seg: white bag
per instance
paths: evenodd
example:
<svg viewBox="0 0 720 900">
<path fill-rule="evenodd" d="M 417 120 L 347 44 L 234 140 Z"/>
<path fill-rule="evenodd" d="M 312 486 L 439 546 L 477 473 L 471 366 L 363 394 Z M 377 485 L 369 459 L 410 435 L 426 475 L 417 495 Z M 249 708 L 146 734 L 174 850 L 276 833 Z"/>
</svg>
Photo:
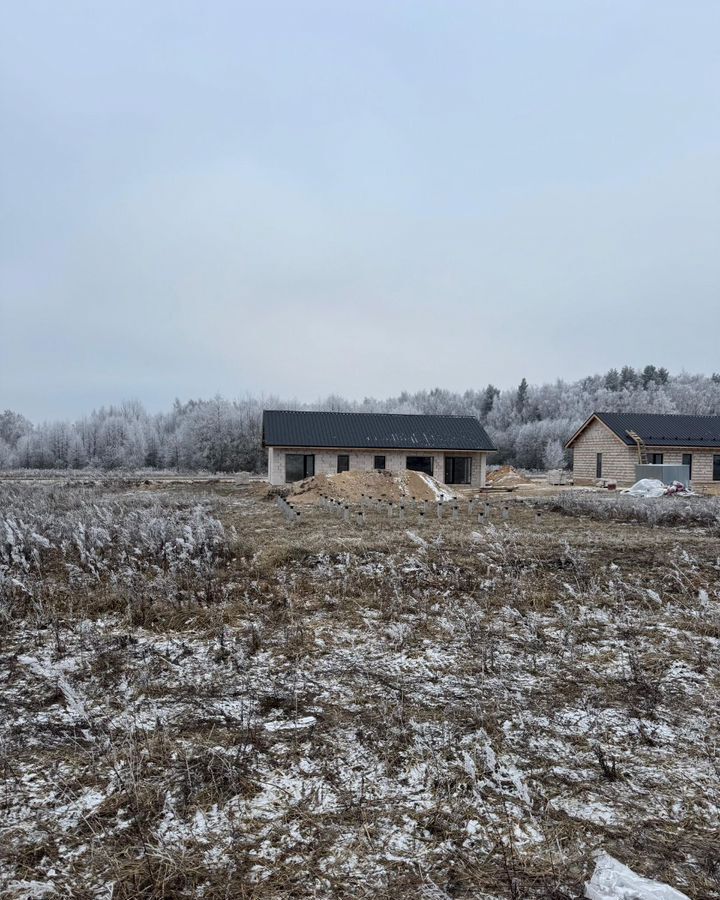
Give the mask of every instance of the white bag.
<svg viewBox="0 0 720 900">
<path fill-rule="evenodd" d="M 640 876 L 605 852 L 595 854 L 596 867 L 590 882 L 585 884 L 585 897 L 589 900 L 691 900 L 686 895 L 667 885 Z"/>
</svg>

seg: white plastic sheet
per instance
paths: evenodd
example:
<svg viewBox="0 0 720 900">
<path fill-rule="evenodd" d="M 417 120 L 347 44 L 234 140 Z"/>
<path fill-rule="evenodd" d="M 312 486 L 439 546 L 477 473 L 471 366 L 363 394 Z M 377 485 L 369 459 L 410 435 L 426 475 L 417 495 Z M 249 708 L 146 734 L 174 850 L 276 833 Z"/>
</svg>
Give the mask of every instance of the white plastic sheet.
<svg viewBox="0 0 720 900">
<path fill-rule="evenodd" d="M 667 486 L 663 484 L 660 480 L 652 479 L 641 479 L 632 486 L 627 492 L 630 496 L 647 497 L 660 497 L 665 495 L 667 491 Z"/>
<path fill-rule="evenodd" d="M 596 854 L 596 867 L 590 882 L 585 884 L 585 897 L 589 900 L 691 900 L 688 896 L 667 885 L 640 876 L 605 852 L 600 852 Z"/>
</svg>

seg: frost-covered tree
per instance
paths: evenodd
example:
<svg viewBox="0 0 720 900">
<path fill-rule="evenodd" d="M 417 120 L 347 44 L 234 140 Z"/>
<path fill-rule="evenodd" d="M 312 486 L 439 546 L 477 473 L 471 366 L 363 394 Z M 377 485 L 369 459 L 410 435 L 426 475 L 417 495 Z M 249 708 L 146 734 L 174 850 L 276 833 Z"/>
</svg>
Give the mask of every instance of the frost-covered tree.
<svg viewBox="0 0 720 900">
<path fill-rule="evenodd" d="M 657 368 L 653 365 L 647 365 L 643 370 L 641 377 L 643 387 L 647 388 L 650 383 L 656 383 L 658 376 Z"/>
<path fill-rule="evenodd" d="M 170 411 L 150 415 L 136 399 L 96 410 L 75 422 L 56 422 L 34 426 L 21 415 L 8 409 L 0 415 L 0 467 L 75 468 L 79 467 L 203 469 L 217 471 L 262 470 L 266 462 L 260 439 L 263 408 L 335 409 L 344 411 L 474 415 L 482 420 L 497 450 L 494 460 L 539 469 L 559 460 L 559 449 L 593 410 L 720 415 L 720 373 L 710 377 L 685 373 L 672 376 L 665 368 L 648 365 L 638 371 L 629 365 L 571 383 L 561 381 L 533 386 L 523 379 L 518 388 L 501 390 L 490 384 L 482 390 L 469 389 L 460 394 L 439 387 L 382 399 L 367 397 L 361 401 L 347 400 L 335 394 L 308 405 L 287 399 L 248 396 L 232 401 L 219 397 L 208 400 L 175 401 Z"/>
<path fill-rule="evenodd" d="M 97 441 L 96 458 L 102 467 L 108 469 L 120 468 L 124 466 L 131 455 L 129 451 L 131 440 L 130 434 L 131 430 L 130 423 L 119 414 L 113 414 L 105 418 L 98 432 Z"/>
<path fill-rule="evenodd" d="M 516 399 L 516 405 L 519 413 L 523 413 L 527 401 L 528 387 L 528 383 L 525 377 L 523 377 L 517 390 Z"/>
<path fill-rule="evenodd" d="M 32 429 L 32 425 L 25 417 L 20 414 L 8 409 L 0 414 L 0 439 L 6 443 L 10 449 L 14 449 L 17 445 L 20 438 L 29 433 Z"/>
<path fill-rule="evenodd" d="M 622 388 L 634 387 L 638 382 L 638 376 L 633 367 L 627 365 L 622 367 L 620 375 L 620 383 Z"/>
<path fill-rule="evenodd" d="M 563 445 L 559 439 L 555 438 L 551 438 L 546 444 L 544 449 L 543 458 L 544 465 L 546 469 L 556 469 L 565 467 L 565 453 Z"/>
<path fill-rule="evenodd" d="M 606 388 L 610 391 L 614 392 L 619 390 L 621 386 L 620 374 L 616 368 L 611 368 L 607 373 L 604 380 Z"/>
<path fill-rule="evenodd" d="M 483 419 L 485 419 L 492 409 L 496 398 L 501 392 L 491 382 L 486 388 L 483 394 L 480 409 L 480 414 Z"/>
<path fill-rule="evenodd" d="M 14 453 L 8 442 L 4 439 L 0 437 L 0 469 L 6 469 L 12 467 L 14 460 Z"/>
</svg>

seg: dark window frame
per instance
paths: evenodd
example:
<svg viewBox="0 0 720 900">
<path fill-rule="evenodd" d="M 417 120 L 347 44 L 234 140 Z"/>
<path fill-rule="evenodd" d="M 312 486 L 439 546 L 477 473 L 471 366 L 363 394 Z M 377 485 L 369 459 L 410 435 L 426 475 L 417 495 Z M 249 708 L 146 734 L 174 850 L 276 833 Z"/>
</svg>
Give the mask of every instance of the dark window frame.
<svg viewBox="0 0 720 900">
<path fill-rule="evenodd" d="M 386 469 L 386 455 L 374 455 L 374 461 L 373 468 L 378 471 L 382 471 Z M 378 463 L 382 460 L 381 464 Z"/>
<path fill-rule="evenodd" d="M 337 454 L 337 473 L 339 474 L 350 470 L 350 454 Z"/>
<path fill-rule="evenodd" d="M 293 483 L 315 475 L 315 454 L 285 453 L 285 483 Z M 295 478 L 288 478 L 288 459 L 302 459 L 302 476 Z"/>
<path fill-rule="evenodd" d="M 431 455 L 413 455 L 411 456 L 406 456 L 406 469 L 413 471 L 420 471 L 433 477 L 434 471 L 434 457 Z M 419 462 L 421 460 L 430 460 L 430 471 L 428 472 L 423 464 Z M 412 463 L 412 465 L 410 461 L 416 461 Z"/>
<path fill-rule="evenodd" d="M 688 466 L 689 472 L 688 479 L 692 480 L 693 453 L 683 453 L 681 459 L 681 464 Z"/>
<path fill-rule="evenodd" d="M 596 454 L 596 478 L 603 478 L 602 472 L 603 468 L 603 455 L 601 451 Z"/>
<path fill-rule="evenodd" d="M 445 456 L 445 484 L 468 485 L 472 483 L 472 456 Z M 463 471 L 463 477 L 458 477 L 457 472 L 461 467 Z M 462 467 L 458 466 L 460 462 L 464 463 Z"/>
<path fill-rule="evenodd" d="M 713 454 L 713 466 L 712 481 L 720 481 L 720 454 Z"/>
<path fill-rule="evenodd" d="M 648 454 L 649 456 L 649 462 L 654 465 L 664 465 L 664 453 L 660 452 L 652 452 Z"/>
</svg>

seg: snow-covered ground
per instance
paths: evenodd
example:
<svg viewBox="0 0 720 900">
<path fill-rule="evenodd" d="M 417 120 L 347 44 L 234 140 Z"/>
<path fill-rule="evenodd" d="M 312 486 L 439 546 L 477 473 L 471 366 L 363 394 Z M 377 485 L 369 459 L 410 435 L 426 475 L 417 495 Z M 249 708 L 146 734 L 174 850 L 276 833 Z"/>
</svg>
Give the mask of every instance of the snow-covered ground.
<svg viewBox="0 0 720 900">
<path fill-rule="evenodd" d="M 522 502 L 484 526 L 464 511 L 460 521 L 372 517 L 360 528 L 313 508 L 291 529 L 258 487 L 221 496 L 208 490 L 118 494 L 66 487 L 60 494 L 27 485 L 0 497 L 0 595 L 3 761 L 0 897 L 195 897 L 266 896 L 581 897 L 594 872 L 596 851 L 607 851 L 637 872 L 697 898 L 720 896 L 716 832 L 720 811 L 718 702 L 720 629 L 720 559 L 716 537 L 700 528 L 682 530 L 600 523 L 545 513 L 541 524 Z"/>
</svg>

